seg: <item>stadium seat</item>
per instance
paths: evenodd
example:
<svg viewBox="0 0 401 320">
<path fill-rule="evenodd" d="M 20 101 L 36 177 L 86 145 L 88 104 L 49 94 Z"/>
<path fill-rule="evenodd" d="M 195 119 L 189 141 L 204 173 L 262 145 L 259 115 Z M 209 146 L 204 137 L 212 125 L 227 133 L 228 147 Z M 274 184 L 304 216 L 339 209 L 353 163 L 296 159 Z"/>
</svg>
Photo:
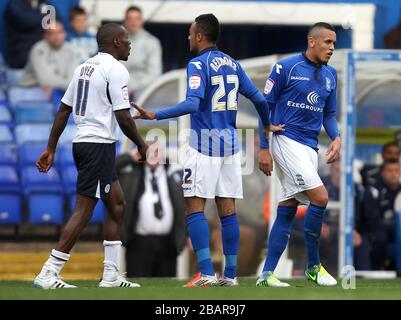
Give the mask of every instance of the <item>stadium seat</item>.
<svg viewBox="0 0 401 320">
<path fill-rule="evenodd" d="M 22 221 L 22 212 L 21 197 L 19 193 L 4 193 L 0 192 L 0 224 L 20 224 Z"/>
<path fill-rule="evenodd" d="M 58 160 L 58 162 L 62 167 L 63 168 L 72 165 L 74 165 L 74 161 L 72 149 L 72 145 L 70 144 L 65 144 L 67 145 L 60 146 L 57 151 L 56 156 L 56 160 Z"/>
<path fill-rule="evenodd" d="M 75 137 L 77 129 L 76 130 L 76 125 L 67 125 L 65 129 L 60 137 L 59 142 L 60 145 L 71 144 L 73 140 Z"/>
<path fill-rule="evenodd" d="M 50 103 L 42 102 L 43 103 L 37 102 L 19 102 L 15 107 L 15 120 L 16 124 L 33 123 L 52 123 L 54 119 L 53 107 Z"/>
<path fill-rule="evenodd" d="M 94 210 L 93 214 L 89 223 L 92 224 L 103 223 L 105 218 L 106 213 L 106 209 L 104 204 L 102 200 L 98 200 L 98 201 Z M 76 194 L 74 194 L 69 197 L 70 202 L 70 213 L 71 215 L 75 207 L 76 199 Z"/>
<path fill-rule="evenodd" d="M 26 101 L 46 102 L 50 101 L 49 100 L 45 92 L 39 87 L 26 88 L 22 87 L 11 87 L 9 90 L 9 99 L 12 107 L 14 108 L 18 103 Z"/>
<path fill-rule="evenodd" d="M 11 166 L 0 165 L 0 193 L 19 193 L 20 191 L 20 184 L 17 172 L 15 168 Z"/>
<path fill-rule="evenodd" d="M 15 130 L 16 140 L 19 145 L 29 142 L 47 142 L 51 129 L 51 125 L 43 124 L 24 124 L 16 126 Z"/>
<path fill-rule="evenodd" d="M 64 190 L 68 195 L 72 194 L 76 192 L 76 188 L 77 176 L 78 175 L 77 170 L 74 165 L 69 165 L 65 167 L 63 166 L 61 173 L 63 182 Z"/>
<path fill-rule="evenodd" d="M 7 165 L 11 166 L 16 167 L 18 163 L 18 157 L 17 146 L 13 143 L 1 143 L 0 146 L 0 165 Z"/>
<path fill-rule="evenodd" d="M 12 87 L 13 86 L 17 86 L 19 83 L 23 75 L 24 69 L 16 69 L 8 68 L 6 71 L 6 75 L 8 86 Z"/>
<path fill-rule="evenodd" d="M 64 213 L 63 209 L 64 205 L 64 197 L 60 194 L 31 194 L 28 199 L 29 211 L 29 215 L 28 222 L 35 224 L 62 224 L 64 217 Z"/>
<path fill-rule="evenodd" d="M 39 158 L 42 153 L 46 148 L 46 143 L 27 143 L 20 146 L 18 151 L 19 155 L 19 160 L 20 168 L 23 168 L 29 166 L 34 166 L 36 162 Z M 56 167 L 58 164 L 58 159 L 56 156 L 54 164 Z"/>
<path fill-rule="evenodd" d="M 5 106 L 0 105 L 0 125 L 5 125 L 10 126 L 14 123 L 13 122 L 12 116 L 8 108 L 4 107 Z"/>
<path fill-rule="evenodd" d="M 13 142 L 13 135 L 9 127 L 5 125 L 1 125 L 0 123 L 0 143 Z"/>
<path fill-rule="evenodd" d="M 10 166 L 5 166 L 1 165 L 0 168 L 0 224 L 20 224 L 22 215 L 22 210 L 19 179 L 17 174 L 16 169 Z"/>
<path fill-rule="evenodd" d="M 45 192 L 50 193 L 62 193 L 63 190 L 60 177 L 56 169 L 52 168 L 46 173 L 40 173 L 37 168 L 33 166 L 29 166 L 22 169 L 21 179 L 22 181 L 23 190 L 25 194 L 36 193 L 40 192 L 43 193 Z"/>
</svg>

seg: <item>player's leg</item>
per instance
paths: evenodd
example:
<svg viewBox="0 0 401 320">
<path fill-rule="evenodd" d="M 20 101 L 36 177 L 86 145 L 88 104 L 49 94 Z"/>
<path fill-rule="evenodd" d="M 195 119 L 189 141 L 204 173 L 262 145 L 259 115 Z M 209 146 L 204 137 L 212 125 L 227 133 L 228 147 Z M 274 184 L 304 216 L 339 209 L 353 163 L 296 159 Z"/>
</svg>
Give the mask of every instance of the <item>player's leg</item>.
<svg viewBox="0 0 401 320">
<path fill-rule="evenodd" d="M 304 191 L 310 202 L 305 218 L 304 229 L 304 233 L 308 257 L 308 265 L 305 274 L 309 280 L 323 286 L 332 286 L 337 284 L 337 282 L 325 269 L 320 263 L 319 250 L 320 236 L 325 212 L 328 201 L 328 194 L 326 189 L 322 184 L 316 188 Z"/>
<path fill-rule="evenodd" d="M 225 265 L 224 276 L 219 281 L 220 286 L 234 286 L 239 285 L 236 278 L 237 264 L 237 259 L 240 236 L 240 229 L 235 208 L 235 199 L 229 198 L 217 197 L 215 199 L 221 223 L 221 231 L 223 251 L 225 258 Z"/>
<path fill-rule="evenodd" d="M 200 273 L 196 275 L 194 279 L 188 282 L 185 286 L 192 287 L 214 285 L 218 283 L 216 278 L 210 254 L 210 232 L 207 220 L 204 213 L 206 198 L 215 198 L 215 188 L 217 181 L 220 168 L 220 163 L 218 157 L 210 157 L 205 155 L 190 147 L 189 146 L 184 162 L 183 189 L 184 193 L 186 210 L 186 217 L 188 232 L 194 250 L 196 254 Z"/>
<path fill-rule="evenodd" d="M 114 180 L 111 184 L 110 193 L 106 200 L 103 200 L 108 213 L 105 219 L 104 226 L 104 236 L 105 240 L 103 242 L 105 253 L 103 278 L 99 284 L 99 287 L 139 287 L 141 285 L 127 281 L 120 273 L 121 267 L 120 269 L 121 239 L 121 228 L 123 220 L 125 205 L 123 192 L 120 184 L 118 180 Z"/>
<path fill-rule="evenodd" d="M 297 207 L 299 203 L 296 199 L 292 198 L 284 201 L 279 202 L 276 218 L 269 235 L 268 244 L 268 251 L 262 273 L 257 282 L 257 286 L 264 286 L 285 287 L 289 285 L 281 281 L 273 275 L 280 258 L 287 246 L 290 236 L 292 224 L 296 213 Z"/>
<path fill-rule="evenodd" d="M 198 287 L 202 286 L 215 285 L 217 284 L 217 280 L 215 276 L 214 268 L 211 260 L 210 251 L 210 244 L 209 240 L 210 236 L 210 232 L 207 220 L 204 213 L 205 203 L 206 199 L 194 196 L 194 197 L 185 197 L 186 213 L 186 217 L 189 237 L 190 237 L 193 249 L 195 251 L 197 258 L 199 270 L 200 271 L 195 277 L 184 286 L 191 287 Z"/>
<path fill-rule="evenodd" d="M 279 280 L 275 277 L 274 272 L 281 256 L 287 246 L 290 235 L 292 225 L 299 202 L 295 199 L 294 194 L 298 193 L 298 188 L 294 184 L 293 174 L 291 168 L 291 164 L 290 160 L 293 159 L 292 153 L 293 151 L 291 147 L 285 148 L 276 136 L 273 136 L 271 150 L 274 161 L 274 169 L 282 187 L 281 190 L 280 201 L 277 210 L 277 215 L 269 235 L 267 246 L 268 251 L 263 270 L 256 284 L 262 287 L 267 286 L 284 287 L 289 285 Z"/>
<path fill-rule="evenodd" d="M 69 260 L 70 256 L 69 252 L 73 248 L 81 233 L 88 223 L 91 217 L 97 202 L 96 198 L 85 196 L 78 194 L 75 208 L 73 213 L 62 232 L 59 242 L 54 249 L 53 249 L 49 258 L 43 266 L 41 271 L 34 281 L 34 286 L 45 289 L 68 288 L 76 287 L 66 283 L 59 278 L 59 275 L 66 262 Z"/>
</svg>

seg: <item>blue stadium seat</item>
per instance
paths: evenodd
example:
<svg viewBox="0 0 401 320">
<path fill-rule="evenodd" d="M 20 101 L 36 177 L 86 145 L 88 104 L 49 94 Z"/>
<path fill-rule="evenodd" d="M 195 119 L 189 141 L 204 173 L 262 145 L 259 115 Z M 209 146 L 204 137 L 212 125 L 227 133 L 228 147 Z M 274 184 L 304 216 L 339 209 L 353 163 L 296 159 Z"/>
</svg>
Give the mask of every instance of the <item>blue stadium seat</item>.
<svg viewBox="0 0 401 320">
<path fill-rule="evenodd" d="M 21 177 L 23 189 L 25 194 L 36 193 L 40 192 L 43 193 L 62 193 L 63 190 L 60 177 L 56 169 L 52 168 L 46 173 L 40 173 L 37 168 L 33 166 L 29 166 L 22 169 L 22 173 Z"/>
<path fill-rule="evenodd" d="M 0 146 L 0 165 L 10 165 L 16 167 L 18 163 L 18 155 L 17 148 L 16 144 L 12 143 L 1 143 Z"/>
<path fill-rule="evenodd" d="M 53 107 L 50 103 L 42 102 L 44 103 L 36 102 L 19 102 L 15 107 L 15 120 L 16 124 L 31 123 L 52 123 L 54 119 Z"/>
<path fill-rule="evenodd" d="M 74 164 L 75 162 L 74 161 L 72 149 L 72 144 L 65 144 L 67 145 L 60 146 L 57 151 L 56 155 L 56 159 L 62 167 L 63 168 L 67 166 L 75 165 Z"/>
<path fill-rule="evenodd" d="M 29 212 L 29 216 L 28 221 L 34 224 L 61 224 L 64 219 L 64 197 L 60 194 L 33 194 L 28 197 Z"/>
<path fill-rule="evenodd" d="M 68 195 L 75 193 L 76 193 L 76 189 L 77 175 L 78 175 L 76 167 L 72 165 L 71 165 L 64 167 L 63 165 L 62 172 L 62 178 L 63 182 L 64 190 Z"/>
<path fill-rule="evenodd" d="M 19 193 L 20 191 L 20 185 L 19 178 L 17 172 L 15 168 L 11 166 L 7 166 L 1 165 L 0 168 L 0 193 L 15 193 L 13 192 Z"/>
<path fill-rule="evenodd" d="M 76 125 L 67 125 L 65 129 L 60 137 L 59 142 L 60 145 L 71 144 L 74 138 L 75 138 L 76 132 L 77 130 Z"/>
<path fill-rule="evenodd" d="M 46 102 L 50 102 L 45 92 L 39 87 L 23 88 L 25 87 L 11 87 L 8 92 L 9 94 L 9 99 L 12 107 L 15 107 L 18 103 L 26 101 Z"/>
<path fill-rule="evenodd" d="M 89 223 L 91 224 L 102 223 L 103 223 L 105 218 L 106 212 L 106 208 L 102 200 L 98 200 L 97 204 L 94 210 L 93 214 Z M 74 194 L 69 197 L 70 202 L 70 211 L 72 215 L 72 213 L 75 207 L 76 199 L 76 194 Z"/>
<path fill-rule="evenodd" d="M 11 126 L 13 123 L 13 121 L 11 113 L 8 108 L 4 107 L 1 104 L 0 109 L 0 125 L 4 125 Z"/>
<path fill-rule="evenodd" d="M 4 193 L 0 192 L 0 224 L 20 224 L 22 221 L 22 212 L 21 197 L 19 193 Z"/>
<path fill-rule="evenodd" d="M 18 151 L 19 155 L 19 160 L 20 168 L 22 168 L 28 166 L 35 166 L 36 161 L 38 160 L 40 156 L 46 149 L 46 143 L 27 143 L 20 146 Z M 58 158 L 56 157 L 55 159 L 54 166 L 58 166 Z"/>
<path fill-rule="evenodd" d="M 5 125 L 1 125 L 0 123 L 0 143 L 13 142 L 13 135 L 9 127 Z"/>
<path fill-rule="evenodd" d="M 24 124 L 16 126 L 15 130 L 16 140 L 19 145 L 29 142 L 47 142 L 51 129 L 51 125 L 43 124 Z"/>
<path fill-rule="evenodd" d="M 23 75 L 24 69 L 16 69 L 8 68 L 6 71 L 6 75 L 8 86 L 17 86 L 19 83 Z"/>
</svg>

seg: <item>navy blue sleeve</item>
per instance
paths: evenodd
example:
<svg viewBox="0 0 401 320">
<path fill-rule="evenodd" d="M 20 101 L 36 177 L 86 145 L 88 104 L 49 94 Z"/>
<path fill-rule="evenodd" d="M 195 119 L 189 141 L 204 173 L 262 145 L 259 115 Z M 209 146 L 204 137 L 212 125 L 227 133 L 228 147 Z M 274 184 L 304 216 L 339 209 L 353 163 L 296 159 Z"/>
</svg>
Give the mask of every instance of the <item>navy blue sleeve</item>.
<svg viewBox="0 0 401 320">
<path fill-rule="evenodd" d="M 194 60 L 189 62 L 187 66 L 187 90 L 186 97 L 197 97 L 204 100 L 205 95 L 206 85 L 207 81 L 205 71 L 201 61 Z"/>
<path fill-rule="evenodd" d="M 340 136 L 340 134 L 336 118 L 336 110 L 337 104 L 336 97 L 337 77 L 335 77 L 335 81 L 334 86 L 326 102 L 326 104 L 324 110 L 323 121 L 323 125 L 329 137 L 333 140 L 339 136 Z"/>
<path fill-rule="evenodd" d="M 198 111 L 200 102 L 200 98 L 196 97 L 188 97 L 187 99 L 180 103 L 176 105 L 170 106 L 156 112 L 156 119 L 159 120 L 173 118 L 188 114 L 193 113 Z"/>
<path fill-rule="evenodd" d="M 246 97 L 251 100 L 255 107 L 263 124 L 266 126 L 268 126 L 270 122 L 269 120 L 268 105 L 266 101 L 263 96 L 258 89 L 250 79 L 240 65 L 238 64 L 239 88 L 239 92 Z"/>
</svg>

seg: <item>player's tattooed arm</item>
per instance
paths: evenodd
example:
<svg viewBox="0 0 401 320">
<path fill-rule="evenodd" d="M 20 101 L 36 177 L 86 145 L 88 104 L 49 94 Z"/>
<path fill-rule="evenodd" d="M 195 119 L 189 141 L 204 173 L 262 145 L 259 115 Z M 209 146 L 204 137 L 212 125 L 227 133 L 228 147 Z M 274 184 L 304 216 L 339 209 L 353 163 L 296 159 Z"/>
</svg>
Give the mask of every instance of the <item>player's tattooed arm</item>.
<svg viewBox="0 0 401 320">
<path fill-rule="evenodd" d="M 69 117 L 72 111 L 72 107 L 68 106 L 61 102 L 60 107 L 56 115 L 51 131 L 48 141 L 47 149 L 42 153 L 40 157 L 36 163 L 36 166 L 40 172 L 48 172 L 52 165 L 54 161 L 55 154 L 58 141 L 66 126 Z"/>
<path fill-rule="evenodd" d="M 148 146 L 140 135 L 128 109 L 123 109 L 115 111 L 115 115 L 118 123 L 123 133 L 132 141 L 136 144 L 141 155 L 140 161 L 146 160 L 146 154 Z"/>
</svg>

